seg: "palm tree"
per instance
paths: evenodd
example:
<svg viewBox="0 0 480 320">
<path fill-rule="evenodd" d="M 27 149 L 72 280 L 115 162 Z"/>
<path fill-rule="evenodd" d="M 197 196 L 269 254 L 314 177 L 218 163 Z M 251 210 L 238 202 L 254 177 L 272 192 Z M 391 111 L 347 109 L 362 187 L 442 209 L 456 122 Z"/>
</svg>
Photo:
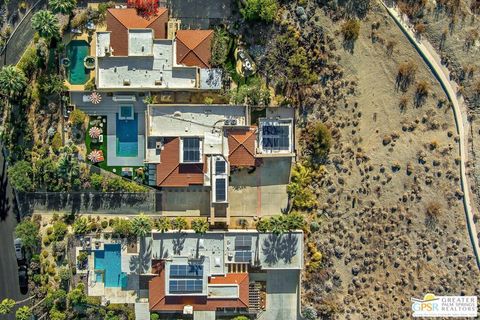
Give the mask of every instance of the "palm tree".
<svg viewBox="0 0 480 320">
<path fill-rule="evenodd" d="M 162 217 L 156 221 L 156 226 L 159 231 L 163 233 L 167 231 L 171 228 L 171 225 L 170 220 L 164 217 Z"/>
<path fill-rule="evenodd" d="M 32 314 L 32 310 L 27 306 L 22 306 L 17 310 L 15 315 L 16 319 L 17 320 L 28 320 L 31 318 Z"/>
<path fill-rule="evenodd" d="M 149 233 L 151 232 L 152 228 L 152 222 L 151 218 L 142 213 L 134 218 L 133 217 L 132 224 L 132 233 L 139 237 L 144 237 Z"/>
<path fill-rule="evenodd" d="M 12 310 L 15 305 L 16 304 L 14 300 L 10 299 L 6 298 L 8 299 L 4 299 L 0 304 L 0 314 L 2 315 L 9 314 Z"/>
<path fill-rule="evenodd" d="M 22 92 L 26 86 L 27 82 L 27 79 L 25 75 L 22 70 L 14 66 L 11 65 L 3 67 L 0 71 L 0 94 L 7 96 L 15 96 Z"/>
<path fill-rule="evenodd" d="M 172 230 L 173 229 L 178 230 L 178 232 L 180 232 L 188 227 L 188 224 L 185 218 L 179 217 L 177 217 L 171 221 Z"/>
<path fill-rule="evenodd" d="M 76 0 L 49 0 L 49 7 L 52 11 L 54 13 L 59 13 L 67 15 L 69 15 L 72 13 L 76 6 Z"/>
<path fill-rule="evenodd" d="M 203 234 L 207 232 L 209 228 L 209 224 L 207 220 L 205 219 L 200 218 L 196 219 L 193 219 L 191 223 L 191 226 L 192 228 L 196 233 Z"/>
<path fill-rule="evenodd" d="M 32 20 L 32 26 L 35 31 L 42 37 L 47 39 L 56 38 L 60 38 L 60 31 L 59 22 L 56 16 L 53 15 L 50 11 L 46 10 L 41 10 L 33 15 Z"/>
</svg>

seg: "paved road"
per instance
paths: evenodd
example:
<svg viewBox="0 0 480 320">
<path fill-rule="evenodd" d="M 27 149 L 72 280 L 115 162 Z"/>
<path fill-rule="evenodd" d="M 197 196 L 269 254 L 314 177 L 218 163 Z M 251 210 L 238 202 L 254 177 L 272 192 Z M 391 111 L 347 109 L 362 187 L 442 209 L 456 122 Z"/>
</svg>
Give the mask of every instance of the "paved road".
<svg viewBox="0 0 480 320">
<path fill-rule="evenodd" d="M 46 3 L 46 0 L 39 0 L 24 17 L 17 27 L 16 27 L 9 40 L 6 48 L 0 56 L 0 67 L 5 65 L 16 64 L 19 60 L 27 47 L 33 39 L 35 33 L 31 26 L 31 18 L 34 13 L 44 7 Z"/>
<path fill-rule="evenodd" d="M 413 28 L 406 20 L 404 20 L 396 8 L 387 6 L 383 1 L 382 4 L 387 10 L 389 14 L 407 37 L 424 60 L 441 85 L 452 105 L 458 134 L 460 138 L 459 143 L 460 169 L 461 186 L 464 194 L 463 200 L 469 237 L 472 244 L 473 251 L 476 259 L 477 266 L 480 270 L 480 249 L 477 236 L 476 227 L 473 220 L 473 208 L 471 201 L 469 182 L 466 176 L 466 163 L 468 160 L 468 155 L 466 145 L 468 142 L 468 131 L 464 128 L 468 128 L 467 111 L 462 97 L 457 97 L 456 93 L 458 86 L 455 82 L 449 80 L 449 70 L 441 64 L 440 57 L 431 44 L 425 39 L 418 40 L 415 35 Z"/>
<path fill-rule="evenodd" d="M 25 299 L 27 297 L 20 294 L 18 280 L 17 263 L 13 245 L 14 233 L 14 229 L 17 223 L 15 215 L 13 211 L 13 195 L 11 187 L 8 183 L 6 169 L 6 163 L 2 153 L 0 151 L 0 246 L 1 250 L 0 265 L 0 301 L 7 297 L 17 301 Z M 15 318 L 11 316 L 9 317 L 5 317 L 2 319 L 11 319 Z"/>
</svg>

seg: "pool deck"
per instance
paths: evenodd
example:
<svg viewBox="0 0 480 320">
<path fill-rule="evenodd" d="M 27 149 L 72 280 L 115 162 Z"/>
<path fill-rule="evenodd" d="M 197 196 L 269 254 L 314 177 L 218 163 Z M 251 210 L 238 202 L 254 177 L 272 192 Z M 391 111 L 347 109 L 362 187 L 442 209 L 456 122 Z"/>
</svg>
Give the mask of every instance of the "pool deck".
<svg viewBox="0 0 480 320">
<path fill-rule="evenodd" d="M 97 282 L 96 280 L 94 256 L 94 251 L 98 249 L 92 249 L 89 257 L 87 270 L 83 271 L 83 272 L 88 274 L 88 295 L 103 297 L 111 303 L 133 303 L 137 302 L 139 294 L 139 275 L 144 268 L 140 263 L 139 253 L 128 253 L 126 242 L 122 240 L 112 239 L 105 239 L 92 239 L 91 242 L 93 246 L 97 241 L 101 243 L 98 250 L 102 250 L 104 244 L 121 244 L 122 248 L 121 253 L 121 271 L 125 273 L 128 278 L 127 285 L 125 289 L 113 287 L 106 288 L 103 282 Z M 82 248 L 77 246 L 76 250 L 77 254 Z M 136 247 L 140 247 L 138 243 Z"/>
<path fill-rule="evenodd" d="M 87 42 L 90 46 L 90 50 L 89 55 L 96 57 L 96 38 L 94 34 L 92 36 L 89 42 L 89 36 L 87 32 L 83 32 L 82 34 L 74 34 L 70 32 L 66 32 L 63 38 L 63 42 L 66 46 L 71 40 L 83 40 Z M 69 91 L 81 91 L 85 90 L 85 84 L 79 85 L 74 85 L 69 82 L 65 79 L 65 84 Z M 97 25 L 94 32 L 105 31 L 106 29 L 106 24 L 101 25 Z M 95 69 L 90 71 L 90 76 L 86 83 L 95 77 Z M 97 6 L 99 4 L 93 4 Z M 96 6 L 91 6 L 94 7 Z"/>
<path fill-rule="evenodd" d="M 126 166 L 124 167 L 140 166 L 144 166 L 145 142 L 145 118 L 146 106 L 144 102 L 142 101 L 143 97 L 137 96 L 135 102 L 117 102 L 113 101 L 113 97 L 102 93 L 102 100 L 98 105 L 83 101 L 83 96 L 90 94 L 87 92 L 70 92 L 71 103 L 90 116 L 95 116 L 99 115 L 107 117 L 107 154 L 108 152 L 107 163 L 108 166 Z M 118 157 L 116 154 L 116 114 L 119 113 L 119 109 L 120 105 L 133 105 L 134 109 L 134 113 L 137 113 L 138 127 L 138 134 L 137 138 L 138 142 L 138 150 L 137 157 Z M 131 93 L 128 95 L 136 95 Z"/>
</svg>

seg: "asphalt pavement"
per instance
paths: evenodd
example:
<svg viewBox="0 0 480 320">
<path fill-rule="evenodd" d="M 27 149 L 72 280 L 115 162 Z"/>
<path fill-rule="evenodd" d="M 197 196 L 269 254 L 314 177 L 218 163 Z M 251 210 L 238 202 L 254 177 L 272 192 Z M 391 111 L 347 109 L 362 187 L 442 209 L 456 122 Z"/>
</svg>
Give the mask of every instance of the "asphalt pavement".
<svg viewBox="0 0 480 320">
<path fill-rule="evenodd" d="M 17 223 L 16 216 L 14 212 L 13 193 L 11 188 L 8 182 L 6 168 L 6 162 L 2 153 L 0 151 L 0 246 L 1 250 L 0 265 L 0 301 L 6 298 L 10 298 L 16 301 L 24 300 L 27 296 L 22 296 L 19 289 L 17 263 L 13 244 L 14 234 L 14 230 Z M 0 319 L 14 319 L 13 315 L 8 316 L 10 317 L 0 316 Z"/>
<path fill-rule="evenodd" d="M 15 29 L 8 42 L 7 46 L 4 51 L 0 57 L 0 68 L 4 65 L 16 64 L 20 59 L 23 53 L 33 39 L 35 33 L 31 25 L 31 18 L 33 14 L 45 7 L 46 0 L 39 0 L 36 4 Z"/>
</svg>

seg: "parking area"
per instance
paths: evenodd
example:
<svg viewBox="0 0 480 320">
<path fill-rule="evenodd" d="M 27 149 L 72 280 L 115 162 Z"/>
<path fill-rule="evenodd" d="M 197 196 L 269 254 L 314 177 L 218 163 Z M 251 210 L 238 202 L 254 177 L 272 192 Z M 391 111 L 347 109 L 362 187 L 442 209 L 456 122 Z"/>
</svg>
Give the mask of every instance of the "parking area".
<svg viewBox="0 0 480 320">
<path fill-rule="evenodd" d="M 266 305 L 266 311 L 261 315 L 260 319 L 265 320 L 269 319 L 284 320 L 293 320 L 298 318 L 298 298 L 299 270 L 267 270 Z"/>
<path fill-rule="evenodd" d="M 231 175 L 231 180 L 229 188 L 229 208 L 231 217 L 245 217 L 277 215 L 281 213 L 288 205 L 287 185 L 289 181 L 292 159 L 288 157 L 283 158 L 265 158 L 262 165 L 250 174 L 246 168 Z"/>
</svg>

